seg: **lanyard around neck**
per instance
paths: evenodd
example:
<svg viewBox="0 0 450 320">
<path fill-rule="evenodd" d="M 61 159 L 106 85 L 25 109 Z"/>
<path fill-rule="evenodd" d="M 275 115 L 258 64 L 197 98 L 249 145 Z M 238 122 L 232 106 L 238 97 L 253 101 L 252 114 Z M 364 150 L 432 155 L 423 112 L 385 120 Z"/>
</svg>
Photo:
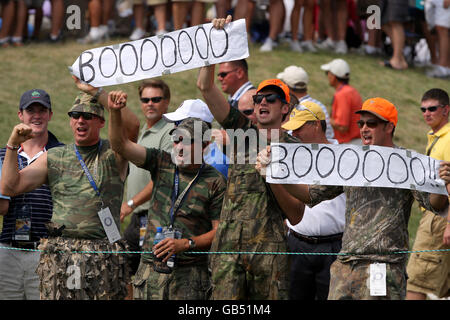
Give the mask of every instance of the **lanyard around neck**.
<svg viewBox="0 0 450 320">
<path fill-rule="evenodd" d="M 174 186 L 172 194 L 170 213 L 171 222 L 171 226 L 172 228 L 176 217 L 176 214 L 187 194 L 190 190 L 193 185 L 198 179 L 200 175 L 204 168 L 205 164 L 203 163 L 199 169 L 196 175 L 190 182 L 180 195 L 178 195 L 179 191 L 179 171 L 177 166 L 175 170 L 174 181 Z"/>
<path fill-rule="evenodd" d="M 91 174 L 84 161 L 75 144 L 74 145 L 74 150 L 80 163 L 80 164 L 84 171 L 92 187 L 96 193 L 96 195 L 100 197 L 100 193 L 98 188 Z M 98 166 L 98 162 L 100 151 L 102 146 L 102 142 L 100 139 L 98 151 L 96 159 L 95 168 L 99 167 Z"/>
</svg>

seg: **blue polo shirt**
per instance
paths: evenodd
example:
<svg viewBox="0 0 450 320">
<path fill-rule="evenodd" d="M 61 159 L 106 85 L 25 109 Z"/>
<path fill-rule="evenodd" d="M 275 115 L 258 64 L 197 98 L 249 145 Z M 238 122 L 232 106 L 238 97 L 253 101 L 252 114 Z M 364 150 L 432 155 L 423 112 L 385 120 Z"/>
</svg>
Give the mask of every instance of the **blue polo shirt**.
<svg viewBox="0 0 450 320">
<path fill-rule="evenodd" d="M 45 184 L 27 193 L 16 196 L 11 198 L 9 206 L 8 213 L 4 216 L 2 233 L 0 235 L 0 242 L 8 243 L 14 240 L 15 226 L 16 224 L 15 209 L 21 207 L 25 203 L 31 207 L 31 237 L 30 241 L 38 241 L 42 238 L 49 237 L 45 223 L 50 221 L 52 216 L 52 199 L 50 191 L 47 185 Z M 55 136 L 49 131 L 49 135 L 47 144 L 45 147 L 45 151 L 54 147 L 62 146 L 63 144 L 59 142 Z M 22 164 L 23 168 L 27 166 L 28 162 L 27 158 L 21 155 L 18 155 L 18 162 Z M 6 151 L 6 147 L 0 150 L 0 160 L 4 161 Z"/>
</svg>

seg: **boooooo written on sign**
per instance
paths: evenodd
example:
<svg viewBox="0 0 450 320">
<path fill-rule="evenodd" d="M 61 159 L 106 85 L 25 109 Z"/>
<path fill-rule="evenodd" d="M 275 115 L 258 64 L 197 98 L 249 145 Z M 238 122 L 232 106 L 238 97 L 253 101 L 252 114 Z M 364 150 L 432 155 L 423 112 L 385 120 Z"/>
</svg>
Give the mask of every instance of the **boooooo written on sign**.
<svg viewBox="0 0 450 320">
<path fill-rule="evenodd" d="M 80 55 L 69 69 L 79 79 L 96 87 L 120 84 L 182 71 L 222 62 L 243 59 L 249 56 L 245 19 L 240 19 L 229 24 L 220 30 L 213 28 L 211 23 L 191 27 L 161 35 L 130 42 L 86 50 Z"/>
<path fill-rule="evenodd" d="M 385 187 L 409 189 L 447 195 L 445 184 L 438 175 L 440 161 L 410 150 L 377 146 L 368 146 L 320 144 L 290 144 L 281 143 L 271 144 L 272 156 L 271 164 L 267 169 L 266 181 L 270 183 L 289 184 L 314 184 L 371 187 Z"/>
</svg>

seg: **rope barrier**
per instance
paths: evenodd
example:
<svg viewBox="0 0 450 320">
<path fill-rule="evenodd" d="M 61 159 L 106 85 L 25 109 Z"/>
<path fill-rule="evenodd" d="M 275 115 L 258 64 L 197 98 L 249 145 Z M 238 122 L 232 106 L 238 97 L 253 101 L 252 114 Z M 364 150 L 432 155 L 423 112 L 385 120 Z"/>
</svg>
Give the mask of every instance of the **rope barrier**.
<svg viewBox="0 0 450 320">
<path fill-rule="evenodd" d="M 184 254 L 213 254 L 222 255 L 220 254 L 229 255 L 251 255 L 249 254 L 258 255 L 337 255 L 341 256 L 352 255 L 375 255 L 373 254 L 381 255 L 404 254 L 416 253 L 431 252 L 450 252 L 450 249 L 433 249 L 431 250 L 401 251 L 396 251 L 380 253 L 376 252 L 377 253 L 334 253 L 312 252 L 304 253 L 306 252 L 253 252 L 249 251 L 211 252 L 184 252 Z M 95 254 L 99 253 L 106 254 L 152 254 L 152 251 L 72 251 L 72 253 L 89 254 Z M 30 249 L 10 247 L 6 247 L 0 246 L 0 249 L 14 250 L 18 251 L 37 252 L 43 252 L 42 250 L 36 249 Z M 64 251 L 60 251 L 58 252 L 64 253 Z"/>
</svg>

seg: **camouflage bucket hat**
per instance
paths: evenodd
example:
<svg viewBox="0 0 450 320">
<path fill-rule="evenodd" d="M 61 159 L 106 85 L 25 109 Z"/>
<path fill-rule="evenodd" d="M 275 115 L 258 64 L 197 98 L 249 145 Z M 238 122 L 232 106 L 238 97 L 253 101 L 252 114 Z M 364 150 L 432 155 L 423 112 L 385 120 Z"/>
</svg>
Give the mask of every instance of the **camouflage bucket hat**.
<svg viewBox="0 0 450 320">
<path fill-rule="evenodd" d="M 100 117 L 104 120 L 104 109 L 102 105 L 95 99 L 90 95 L 85 93 L 81 93 L 77 95 L 77 96 L 72 107 L 71 108 L 68 113 L 73 112 L 81 112 L 90 113 Z"/>
<path fill-rule="evenodd" d="M 210 131 L 207 131 L 211 128 L 207 123 L 199 118 L 190 117 L 184 120 L 176 127 L 172 129 L 169 133 L 171 135 L 184 136 L 187 134 L 191 139 L 195 139 L 201 136 L 202 142 L 206 141 L 210 141 L 211 137 L 210 136 Z"/>
</svg>

